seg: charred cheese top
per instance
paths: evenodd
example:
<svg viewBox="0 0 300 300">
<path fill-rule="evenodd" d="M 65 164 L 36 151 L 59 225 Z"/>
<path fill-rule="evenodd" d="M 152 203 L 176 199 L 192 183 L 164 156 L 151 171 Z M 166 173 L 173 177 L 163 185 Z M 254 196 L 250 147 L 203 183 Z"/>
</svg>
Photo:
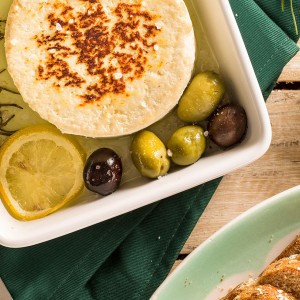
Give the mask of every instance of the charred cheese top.
<svg viewBox="0 0 300 300">
<path fill-rule="evenodd" d="M 57 126 L 62 132 L 92 137 L 106 137 L 130 134 L 148 126 L 166 115 L 177 103 L 190 79 L 195 58 L 195 45 L 193 28 L 186 6 L 182 0 L 29 0 L 14 0 L 10 10 L 6 26 L 5 47 L 9 71 L 24 100 L 45 119 Z"/>
</svg>

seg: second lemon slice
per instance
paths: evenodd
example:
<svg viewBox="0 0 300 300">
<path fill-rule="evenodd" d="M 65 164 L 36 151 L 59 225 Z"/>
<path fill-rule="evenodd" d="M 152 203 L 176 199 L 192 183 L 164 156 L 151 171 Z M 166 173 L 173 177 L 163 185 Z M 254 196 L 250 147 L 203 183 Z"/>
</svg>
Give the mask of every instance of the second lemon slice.
<svg viewBox="0 0 300 300">
<path fill-rule="evenodd" d="M 75 141 L 61 134 L 61 132 L 52 126 L 44 125 L 38 125 L 25 128 L 19 131 L 10 137 L 0 149 L 0 189 L 1 197 L 5 205 L 15 218 L 26 220 L 31 220 L 43 217 L 55 211 L 75 198 L 79 194 L 83 187 L 82 173 L 84 165 L 84 155 L 83 151 Z"/>
</svg>

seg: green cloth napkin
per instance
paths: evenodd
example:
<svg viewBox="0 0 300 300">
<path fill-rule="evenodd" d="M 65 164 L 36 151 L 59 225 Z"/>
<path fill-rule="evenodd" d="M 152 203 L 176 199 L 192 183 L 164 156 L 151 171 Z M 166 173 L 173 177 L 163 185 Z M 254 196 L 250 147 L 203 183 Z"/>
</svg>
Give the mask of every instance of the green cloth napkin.
<svg viewBox="0 0 300 300">
<path fill-rule="evenodd" d="M 219 178 L 212 181 L 150 205 L 107 221 L 57 239 L 34 246 L 18 249 L 11 249 L 0 246 L 0 276 L 8 288 L 14 299 L 115 299 L 148 299 L 168 274 L 181 249 L 212 196 L 221 179 Z M 296 43 L 297 39 L 287 1 L 285 12 L 281 12 L 280 0 L 232 0 L 230 2 L 265 98 L 269 95 L 284 65 L 295 55 L 298 50 Z M 296 13 L 300 14 L 300 5 L 298 0 L 294 5 Z"/>
</svg>

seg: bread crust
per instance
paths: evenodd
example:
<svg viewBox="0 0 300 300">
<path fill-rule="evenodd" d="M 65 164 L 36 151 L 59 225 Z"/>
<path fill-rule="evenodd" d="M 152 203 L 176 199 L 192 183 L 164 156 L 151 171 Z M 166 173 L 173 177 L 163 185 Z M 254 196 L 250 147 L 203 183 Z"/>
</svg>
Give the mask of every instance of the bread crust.
<svg viewBox="0 0 300 300">
<path fill-rule="evenodd" d="M 282 258 L 274 262 L 267 267 L 263 273 L 259 276 L 258 281 L 259 284 L 270 284 L 291 294 L 297 299 L 300 299 L 300 255 L 295 254 L 291 256 Z"/>
<path fill-rule="evenodd" d="M 9 72 L 22 96 L 32 109 L 38 112 L 40 116 L 57 126 L 62 132 L 92 137 L 110 137 L 130 134 L 148 126 L 165 116 L 178 102 L 191 77 L 195 58 L 195 39 L 191 20 L 183 0 L 99 0 L 14 0 L 9 13 L 6 26 L 5 46 Z"/>
<path fill-rule="evenodd" d="M 268 285 L 255 285 L 251 286 L 244 290 L 237 296 L 233 299 L 236 300 L 255 300 L 253 299 L 260 300 L 280 300 L 278 299 L 285 300 L 296 300 L 296 298 L 280 289 L 279 289 L 267 284 Z"/>
<path fill-rule="evenodd" d="M 300 254 L 300 235 L 298 235 L 281 253 L 276 259 L 277 260 L 281 259 L 282 258 L 292 256 L 290 255 Z"/>
<path fill-rule="evenodd" d="M 266 299 L 280 299 L 284 300 L 295 299 L 300 299 L 300 236 L 297 236 L 276 258 L 272 263 L 268 265 L 262 273 L 255 279 L 250 279 L 241 283 L 237 286 L 224 297 L 220 300 L 229 300 Z M 275 290 L 279 291 L 276 295 Z"/>
<path fill-rule="evenodd" d="M 245 290 L 250 287 L 254 286 L 256 282 L 251 278 L 241 283 L 233 289 L 224 297 L 219 300 L 231 300 L 235 299 L 235 297 L 242 293 Z"/>
</svg>

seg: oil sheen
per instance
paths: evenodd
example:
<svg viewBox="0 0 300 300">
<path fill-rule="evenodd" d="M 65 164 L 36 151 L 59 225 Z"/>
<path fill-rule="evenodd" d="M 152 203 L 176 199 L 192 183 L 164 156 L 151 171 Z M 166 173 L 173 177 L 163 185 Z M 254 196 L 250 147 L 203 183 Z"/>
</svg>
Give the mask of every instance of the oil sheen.
<svg viewBox="0 0 300 300">
<path fill-rule="evenodd" d="M 132 163 L 129 150 L 132 139 L 132 135 L 115 138 L 88 138 L 80 136 L 74 136 L 86 152 L 88 157 L 94 150 L 102 147 L 111 148 L 121 157 L 123 166 L 122 184 L 141 176 Z M 185 0 L 186 5 L 190 14 L 193 24 L 196 42 L 196 56 L 193 74 L 208 70 L 218 72 L 219 67 L 212 50 L 198 14 L 195 8 L 194 0 Z M 18 110 L 12 112 L 15 116 L 6 129 L 21 128 L 31 125 L 29 120 L 33 120 L 32 124 L 46 123 L 45 121 L 38 117 L 23 101 L 21 96 L 12 91 L 14 102 L 26 109 Z M 151 125 L 148 129 L 152 131 L 165 143 L 174 131 L 179 127 L 185 125 L 176 117 L 175 109 L 159 121 Z M 5 14 L 1 12 L 6 12 L 12 0 L 2 0 L 0 4 L 0 21 L 5 21 Z M 2 79 L 7 72 L 2 68 L 0 76 L 0 87 L 5 83 L 12 84 L 11 78 L 6 75 Z M 86 190 L 80 198 L 87 201 L 100 196 Z M 3 38 L 0 42 L 0 62 L 5 60 L 3 44 Z M 3 99 L 1 89 L 0 91 L 0 102 L 3 103 L 8 99 Z M 5 66 L 5 61 L 1 65 Z"/>
</svg>

